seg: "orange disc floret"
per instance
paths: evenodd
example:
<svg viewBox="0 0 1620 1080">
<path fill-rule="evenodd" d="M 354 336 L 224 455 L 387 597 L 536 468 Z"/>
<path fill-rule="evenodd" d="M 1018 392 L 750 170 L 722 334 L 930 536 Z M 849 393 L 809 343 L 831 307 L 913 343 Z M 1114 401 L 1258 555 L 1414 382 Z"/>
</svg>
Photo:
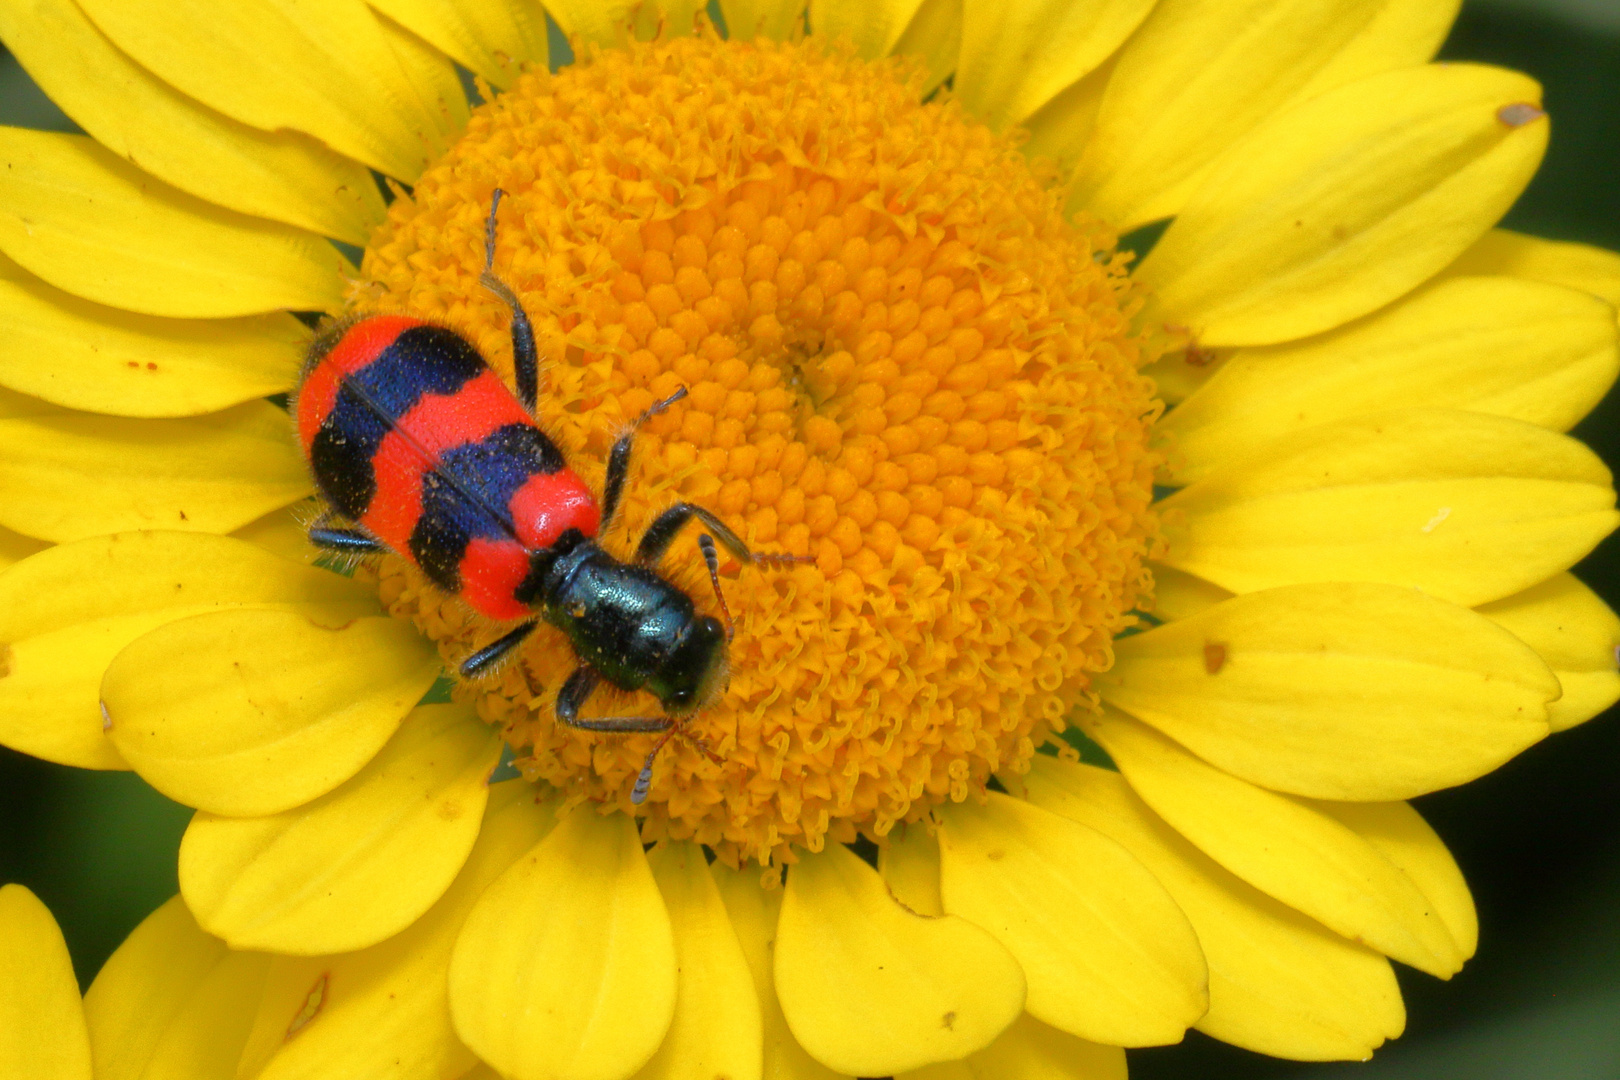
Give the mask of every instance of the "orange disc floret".
<svg viewBox="0 0 1620 1080">
<path fill-rule="evenodd" d="M 718 512 L 755 548 L 814 557 L 785 571 L 726 566 L 722 577 L 737 624 L 729 692 L 691 725 L 724 763 L 677 739 L 659 761 L 642 825 L 645 839 L 696 838 L 731 863 L 882 834 L 940 802 L 980 791 L 994 771 L 1018 769 L 1088 695 L 1088 675 L 1111 664 L 1111 645 L 1150 585 L 1143 563 L 1155 541 L 1148 432 L 1158 407 L 1139 368 L 1152 357 L 1129 323 L 1136 302 L 1112 235 L 1095 222 L 1072 222 L 1014 146 L 947 102 L 922 105 L 904 67 L 862 61 L 815 44 L 737 43 L 706 35 L 601 52 L 556 74 L 534 72 L 475 114 L 465 138 L 393 206 L 350 297 L 355 310 L 404 310 L 460 326 L 505 373 L 511 364 L 505 307 L 479 287 L 485 214 L 495 186 L 508 192 L 495 270 L 516 289 L 535 322 L 544 361 L 539 419 L 587 482 L 599 489 L 608 446 L 630 417 L 684 385 L 690 397 L 643 427 L 621 518 L 602 544 L 623 558 L 658 510 L 685 498 Z M 562 636 L 544 627 L 499 676 L 460 688 L 517 749 L 519 766 L 572 797 L 624 807 L 651 738 L 591 735 L 553 722 L 554 695 L 576 662 Z M 384 601 L 425 628 L 453 663 L 498 632 L 393 558 L 381 569 Z M 692 536 L 676 544 L 662 569 L 703 607 L 717 609 Z M 599 693 L 586 713 L 656 715 L 650 696 Z"/>
</svg>

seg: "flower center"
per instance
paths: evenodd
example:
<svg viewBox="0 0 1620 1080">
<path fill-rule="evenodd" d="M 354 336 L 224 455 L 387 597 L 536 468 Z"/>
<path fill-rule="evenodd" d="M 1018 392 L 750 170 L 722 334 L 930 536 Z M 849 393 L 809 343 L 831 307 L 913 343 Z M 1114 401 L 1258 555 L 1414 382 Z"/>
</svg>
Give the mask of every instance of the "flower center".
<svg viewBox="0 0 1620 1080">
<path fill-rule="evenodd" d="M 622 559 L 658 511 L 683 498 L 715 511 L 755 549 L 811 556 L 789 568 L 740 567 L 722 554 L 722 589 L 736 621 L 727 691 L 689 723 L 722 764 L 676 737 L 657 760 L 642 835 L 697 839 L 731 863 L 875 835 L 983 787 L 994 771 L 1021 766 L 1081 700 L 1149 583 L 1143 562 L 1155 538 L 1147 432 L 1158 409 L 1139 367 L 1151 358 L 1127 318 L 1137 301 L 1111 234 L 1096 222 L 1064 220 L 1058 197 L 1014 148 L 950 103 L 921 104 L 903 68 L 859 60 L 817 44 L 728 43 L 709 35 L 608 51 L 553 74 L 536 71 L 474 114 L 465 138 L 402 199 L 368 252 L 350 307 L 437 317 L 465 331 L 503 373 L 511 373 L 506 308 L 477 284 L 491 189 L 506 190 L 495 268 L 532 315 L 543 356 L 540 421 L 588 485 L 599 492 L 608 448 L 632 417 L 684 385 L 690 396 L 641 428 L 621 515 L 600 544 Z M 632 807 L 628 796 L 654 737 L 590 734 L 553 721 L 555 693 L 578 662 L 562 633 L 545 626 L 499 675 L 457 689 L 503 730 L 524 772 L 581 799 Z M 381 568 L 383 599 L 437 640 L 452 665 L 500 632 L 393 557 Z M 704 611 L 720 614 L 693 531 L 673 545 L 660 570 Z M 655 698 L 606 687 L 589 700 L 581 715 L 660 715 Z"/>
</svg>

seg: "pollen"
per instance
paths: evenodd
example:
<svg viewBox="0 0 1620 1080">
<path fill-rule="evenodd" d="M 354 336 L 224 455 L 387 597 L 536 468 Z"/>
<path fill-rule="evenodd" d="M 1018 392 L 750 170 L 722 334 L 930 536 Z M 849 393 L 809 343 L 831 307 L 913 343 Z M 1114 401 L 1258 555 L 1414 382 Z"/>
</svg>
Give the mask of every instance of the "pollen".
<svg viewBox="0 0 1620 1080">
<path fill-rule="evenodd" d="M 1112 664 L 1111 643 L 1152 588 L 1144 564 L 1156 544 L 1148 433 L 1160 407 L 1139 368 L 1156 357 L 1131 320 L 1142 302 L 1104 225 L 1064 217 L 1059 192 L 1017 150 L 946 98 L 920 102 L 921 75 L 897 62 L 870 63 L 827 45 L 724 42 L 711 33 L 596 53 L 555 74 L 537 70 L 475 112 L 465 138 L 393 204 L 348 299 L 352 311 L 406 311 L 460 327 L 506 377 L 512 369 L 506 308 L 478 285 L 491 191 L 506 190 L 494 271 L 516 290 L 534 321 L 543 359 L 539 420 L 589 486 L 599 492 L 609 446 L 631 418 L 682 386 L 689 397 L 642 427 L 620 517 L 599 542 L 623 559 L 659 510 L 686 499 L 720 514 L 755 550 L 809 556 L 790 567 L 741 566 L 722 556 L 721 586 L 736 621 L 728 688 L 657 759 L 649 801 L 633 809 L 630 793 L 654 737 L 590 734 L 554 722 L 555 693 L 578 662 L 561 634 L 544 626 L 500 673 L 455 689 L 504 733 L 524 774 L 581 801 L 640 813 L 644 840 L 697 839 L 725 860 L 793 861 L 794 850 L 881 836 L 943 802 L 981 794 L 994 772 L 1019 769 L 1091 696 L 1089 675 Z M 436 639 L 450 666 L 501 632 L 391 556 L 378 570 L 384 602 Z M 720 614 L 692 527 L 660 567 L 705 613 Z M 608 690 L 593 695 L 583 715 L 659 715 L 651 695 Z"/>
</svg>

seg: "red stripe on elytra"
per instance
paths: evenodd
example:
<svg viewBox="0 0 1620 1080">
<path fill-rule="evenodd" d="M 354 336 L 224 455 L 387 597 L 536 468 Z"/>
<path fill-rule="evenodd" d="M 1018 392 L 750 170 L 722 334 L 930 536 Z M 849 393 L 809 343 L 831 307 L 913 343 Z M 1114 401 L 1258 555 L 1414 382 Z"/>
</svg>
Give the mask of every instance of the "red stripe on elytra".
<svg viewBox="0 0 1620 1080">
<path fill-rule="evenodd" d="M 526 412 L 492 371 L 486 370 L 449 395 L 425 395 L 397 420 L 372 457 L 372 466 L 379 496 L 373 499 L 362 522 L 374 535 L 399 552 L 409 552 L 409 540 L 422 511 L 421 490 L 423 476 L 437 465 L 442 454 L 453 447 L 478 442 L 508 424 L 531 422 Z"/>
<path fill-rule="evenodd" d="M 307 457 L 320 429 L 332 410 L 343 379 L 371 363 L 406 330 L 424 324 L 421 320 L 406 316 L 369 316 L 352 324 L 314 366 L 299 389 L 297 404 L 297 423 L 301 443 Z"/>
<path fill-rule="evenodd" d="M 600 522 L 600 508 L 591 492 L 571 469 L 566 467 L 554 473 L 539 473 L 532 476 L 512 496 L 508 506 L 518 539 L 530 549 L 550 547 L 564 531 L 574 527 L 588 538 L 596 535 Z"/>
<path fill-rule="evenodd" d="M 515 540 L 475 537 L 469 541 L 459 565 L 463 599 L 476 610 L 493 619 L 502 620 L 522 618 L 532 614 L 529 609 L 515 600 L 514 595 L 529 573 L 529 558 L 523 547 Z"/>
</svg>

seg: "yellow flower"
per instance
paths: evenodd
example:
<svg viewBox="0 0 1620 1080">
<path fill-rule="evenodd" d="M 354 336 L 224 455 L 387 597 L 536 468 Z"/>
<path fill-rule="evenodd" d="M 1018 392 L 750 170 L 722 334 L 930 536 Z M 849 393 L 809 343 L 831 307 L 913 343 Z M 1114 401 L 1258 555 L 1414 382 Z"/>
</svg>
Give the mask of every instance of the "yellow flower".
<svg viewBox="0 0 1620 1080">
<path fill-rule="evenodd" d="M 527 0 L 211 4 L 0 3 L 0 38 L 93 139 L 0 129 L 0 305 L 13 340 L 0 363 L 0 742 L 59 762 L 124 769 L 198 810 L 180 851 L 181 894 L 132 934 L 86 998 L 89 1037 L 132 1075 L 205 1061 L 234 1076 L 797 1077 L 1122 1077 L 1125 1047 L 1176 1042 L 1189 1026 L 1250 1049 L 1307 1059 L 1363 1058 L 1405 1024 L 1390 959 L 1448 978 L 1475 950 L 1473 902 L 1446 848 L 1404 799 L 1469 780 L 1620 698 L 1615 615 L 1565 571 L 1616 525 L 1608 470 L 1565 435 L 1616 377 L 1620 256 L 1491 230 L 1540 162 L 1548 127 L 1534 82 L 1498 68 L 1428 64 L 1457 7 L 1447 0 L 1115 0 L 1094 4 L 730 0 L 720 37 L 691 4 L 548 4 L 583 60 L 550 74 L 542 10 Z M 501 673 L 419 706 L 441 671 L 500 633 L 393 555 L 350 579 L 314 567 L 294 519 L 311 486 L 283 410 L 311 329 L 290 314 L 402 311 L 454 325 L 509 375 L 507 311 L 478 285 L 490 197 L 505 189 L 495 267 L 532 313 L 547 362 L 538 418 L 592 487 L 623 424 L 680 385 L 690 396 L 644 428 L 614 553 L 674 500 L 710 506 L 757 548 L 810 556 L 792 569 L 727 568 L 721 582 L 737 621 L 729 692 L 692 724 L 717 758 L 672 742 L 640 811 L 628 796 L 650 741 L 558 729 L 551 707 L 574 654 L 543 631 Z M 693 551 L 680 546 L 662 570 L 702 604 L 709 586 Z M 1115 237 L 1168 218 L 1162 237 L 1135 263 Z M 452 60 L 484 78 L 489 103 L 470 111 Z M 643 696 L 605 695 L 592 709 L 652 714 Z M 488 783 L 505 747 L 526 779 Z M 328 239 L 365 248 L 358 269 Z"/>
</svg>

